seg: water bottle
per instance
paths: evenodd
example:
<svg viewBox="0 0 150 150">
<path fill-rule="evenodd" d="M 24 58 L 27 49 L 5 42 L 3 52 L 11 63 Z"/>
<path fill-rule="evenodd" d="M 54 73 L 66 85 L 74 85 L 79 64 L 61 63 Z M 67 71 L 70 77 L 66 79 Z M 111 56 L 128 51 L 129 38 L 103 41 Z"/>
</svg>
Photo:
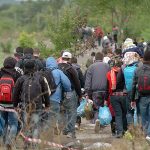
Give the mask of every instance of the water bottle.
<svg viewBox="0 0 150 150">
<path fill-rule="evenodd" d="M 135 106 L 134 111 L 134 126 L 137 126 L 137 122 L 138 124 L 137 119 L 137 108 Z"/>
</svg>

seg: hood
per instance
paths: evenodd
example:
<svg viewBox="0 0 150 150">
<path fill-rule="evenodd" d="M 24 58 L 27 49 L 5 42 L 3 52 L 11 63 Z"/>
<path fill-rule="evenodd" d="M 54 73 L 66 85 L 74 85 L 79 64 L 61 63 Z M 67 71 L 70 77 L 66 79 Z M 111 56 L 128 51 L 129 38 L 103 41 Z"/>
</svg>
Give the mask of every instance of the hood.
<svg viewBox="0 0 150 150">
<path fill-rule="evenodd" d="M 138 62 L 140 57 L 138 53 L 136 52 L 126 52 L 124 56 L 123 61 L 125 65 L 129 65 L 135 62 Z"/>
<path fill-rule="evenodd" d="M 48 57 L 50 58 L 47 58 L 46 63 L 46 68 L 52 69 L 57 68 L 58 68 L 58 65 L 56 59 L 52 57 Z"/>
<path fill-rule="evenodd" d="M 80 69 L 80 65 L 74 63 L 72 64 L 73 68 L 78 69 Z"/>
</svg>

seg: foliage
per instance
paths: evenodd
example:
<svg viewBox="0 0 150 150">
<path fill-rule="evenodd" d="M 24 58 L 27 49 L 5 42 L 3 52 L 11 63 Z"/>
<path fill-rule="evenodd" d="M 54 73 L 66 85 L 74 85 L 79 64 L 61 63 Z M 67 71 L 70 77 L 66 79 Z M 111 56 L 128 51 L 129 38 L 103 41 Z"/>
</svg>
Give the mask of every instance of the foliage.
<svg viewBox="0 0 150 150">
<path fill-rule="evenodd" d="M 9 40 L 5 42 L 1 42 L 0 45 L 1 48 L 4 53 L 11 53 L 12 49 L 12 42 L 13 41 Z"/>
<path fill-rule="evenodd" d="M 50 56 L 55 56 L 53 57 L 57 56 L 57 52 L 56 54 L 52 49 L 51 51 L 51 47 L 50 49 L 46 44 L 45 45 L 42 41 L 38 43 L 38 47 L 40 50 L 40 55 L 42 58 L 46 58 Z"/>
<path fill-rule="evenodd" d="M 85 25 L 86 20 L 86 16 L 84 14 L 80 13 L 80 11 L 76 9 L 72 8 L 73 9 L 65 8 L 62 12 L 58 23 L 52 22 L 51 21 L 48 29 L 50 38 L 54 44 L 55 46 L 55 50 L 60 52 L 61 51 L 65 49 L 70 49 L 70 51 L 75 51 L 71 49 L 77 42 L 78 39 L 79 41 L 79 37 L 80 35 L 78 31 L 79 27 L 83 26 L 84 23 Z"/>
<path fill-rule="evenodd" d="M 89 0 L 83 1 L 85 0 L 74 0 L 74 2 L 78 4 L 80 8 L 84 11 L 88 11 L 88 14 L 90 14 L 89 19 L 89 21 L 93 24 L 102 26 L 105 32 L 111 32 L 111 27 L 112 29 L 113 25 L 117 25 L 119 27 L 120 31 L 122 30 L 124 34 L 124 37 L 137 37 L 143 36 L 146 38 L 148 33 L 145 34 L 146 31 L 145 28 L 149 28 L 150 26 L 149 22 L 145 24 L 145 20 L 149 17 L 149 13 L 150 1 L 144 0 L 143 1 L 137 0 L 113 0 L 109 1 L 105 0 L 95 0 L 93 1 Z M 143 29 L 144 27 L 144 31 Z"/>
<path fill-rule="evenodd" d="M 32 49 L 35 45 L 35 43 L 34 34 L 29 34 L 25 32 L 21 32 L 23 33 L 20 33 L 19 40 L 19 46 L 24 47 L 22 48 L 28 47 L 32 47 Z"/>
<path fill-rule="evenodd" d="M 115 23 L 119 27 L 122 38 L 129 37 L 143 37 L 148 41 L 150 37 L 150 22 L 148 22 L 149 18 L 150 8 L 150 1 L 146 0 L 110 0 L 112 1 L 104 0 L 55 0 L 43 1 L 39 0 L 35 1 L 29 0 L 20 2 L 13 0 L 14 1 L 8 0 L 11 2 L 4 5 L 0 5 L 0 29 L 1 41 L 7 41 L 10 36 L 14 39 L 18 38 L 22 31 L 25 31 L 25 33 L 32 33 L 34 32 L 39 35 L 36 38 L 37 41 L 41 41 L 41 37 L 48 38 L 54 43 L 55 47 L 54 55 L 58 55 L 61 50 L 68 48 L 74 52 L 76 45 L 81 42 L 76 42 L 81 39 L 79 37 L 78 29 L 85 24 L 95 27 L 95 26 L 100 25 L 103 29 L 105 33 L 112 31 L 112 27 Z M 22 40 L 28 45 L 35 46 L 31 41 Z M 33 41 L 34 38 L 28 37 Z M 2 4 L 6 1 L 3 0 Z M 46 54 L 48 52 L 43 52 Z"/>
</svg>

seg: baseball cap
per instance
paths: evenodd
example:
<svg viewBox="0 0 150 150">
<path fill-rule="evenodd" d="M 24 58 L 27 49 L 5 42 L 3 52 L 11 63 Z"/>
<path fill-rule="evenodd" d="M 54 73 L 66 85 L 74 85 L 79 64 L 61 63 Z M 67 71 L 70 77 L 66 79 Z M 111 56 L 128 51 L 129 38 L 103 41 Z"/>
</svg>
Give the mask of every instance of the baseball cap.
<svg viewBox="0 0 150 150">
<path fill-rule="evenodd" d="M 62 56 L 62 58 L 67 58 L 71 59 L 72 58 L 72 54 L 69 52 L 64 52 Z"/>
</svg>

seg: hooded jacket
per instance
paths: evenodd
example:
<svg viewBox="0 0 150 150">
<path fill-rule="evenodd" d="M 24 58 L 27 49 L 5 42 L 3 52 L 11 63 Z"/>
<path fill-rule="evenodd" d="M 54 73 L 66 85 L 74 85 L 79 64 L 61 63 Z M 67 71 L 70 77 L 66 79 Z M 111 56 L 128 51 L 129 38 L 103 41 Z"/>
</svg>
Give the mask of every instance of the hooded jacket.
<svg viewBox="0 0 150 150">
<path fill-rule="evenodd" d="M 84 88 L 84 81 L 85 83 L 84 77 L 82 71 L 80 67 L 81 66 L 75 63 L 72 64 L 72 65 L 75 70 L 77 71 L 78 75 L 78 77 L 80 81 L 81 88 Z"/>
<path fill-rule="evenodd" d="M 56 60 L 52 57 L 48 57 L 50 58 L 47 58 L 46 63 L 46 67 L 47 69 L 51 69 L 52 71 L 52 73 L 54 77 L 55 82 L 57 86 L 57 89 L 56 89 L 55 93 L 54 93 L 50 96 L 50 100 L 53 101 L 60 103 L 61 99 L 62 101 L 62 88 L 63 90 L 63 91 L 68 92 L 72 91 L 71 90 L 71 85 L 70 81 L 66 75 L 60 70 L 58 69 L 58 65 Z"/>
</svg>

